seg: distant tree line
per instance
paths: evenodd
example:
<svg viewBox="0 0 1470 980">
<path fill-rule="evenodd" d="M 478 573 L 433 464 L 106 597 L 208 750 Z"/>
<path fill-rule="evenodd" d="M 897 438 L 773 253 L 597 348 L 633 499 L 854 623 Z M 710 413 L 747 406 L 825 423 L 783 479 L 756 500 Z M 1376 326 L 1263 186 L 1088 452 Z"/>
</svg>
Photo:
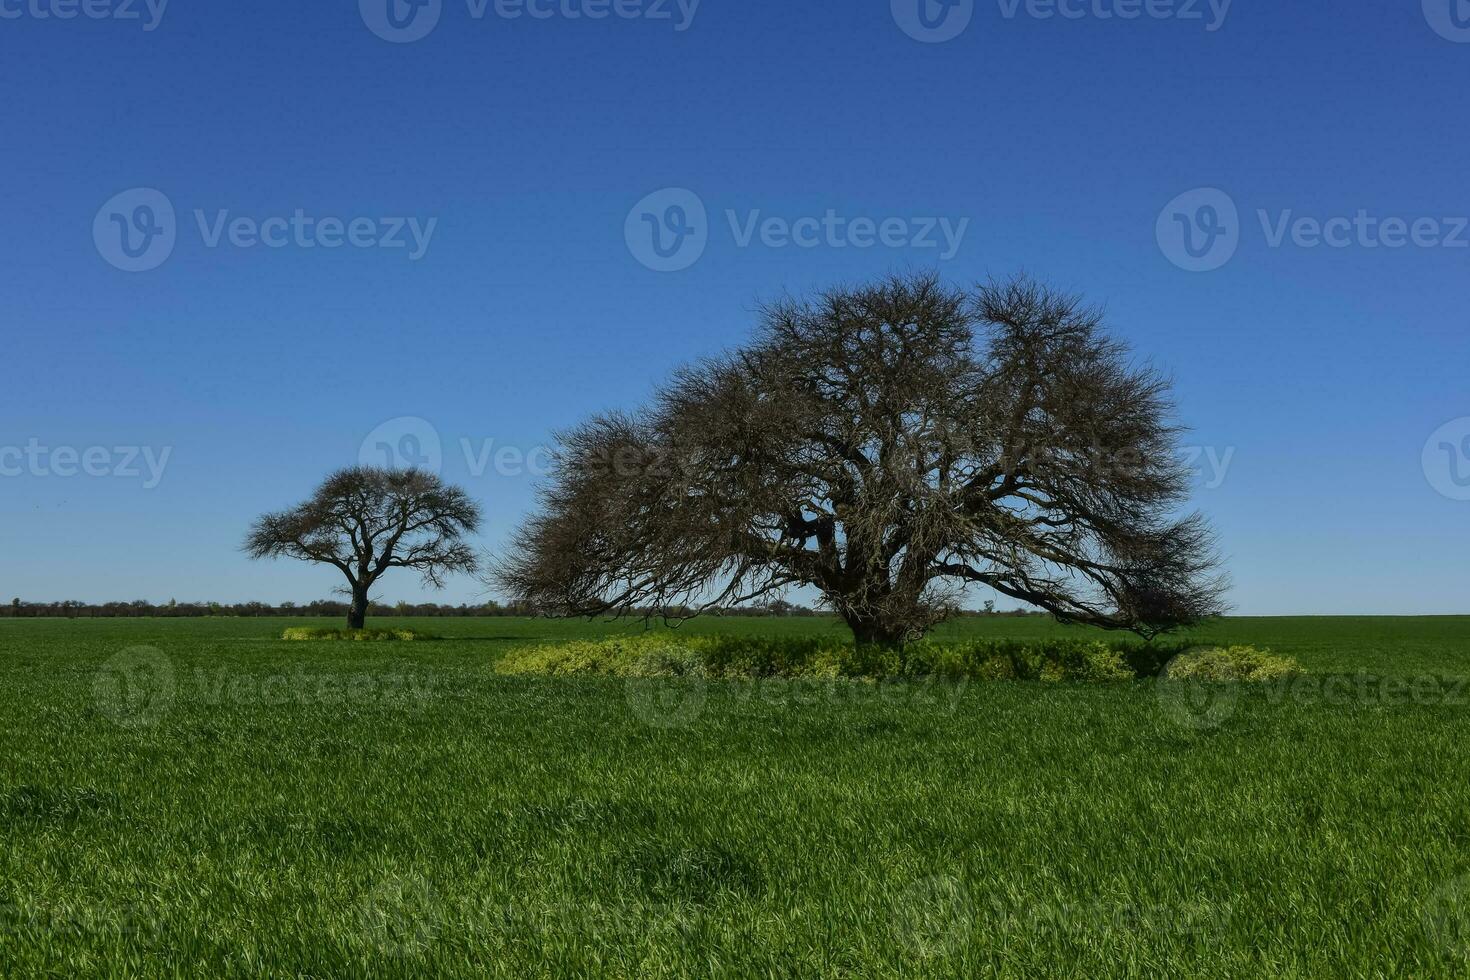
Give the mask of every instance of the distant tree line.
<svg viewBox="0 0 1470 980">
<path fill-rule="evenodd" d="M 0 606 L 0 618 L 95 618 L 300 617 L 339 617 L 347 614 L 351 603 L 337 600 L 318 600 L 302 604 L 287 601 L 276 605 L 257 601 L 235 603 L 170 601 L 158 604 L 143 600 L 90 603 L 80 601 L 28 602 L 17 597 Z M 535 617 L 545 613 L 528 605 L 488 601 L 480 604 L 398 603 L 371 603 L 367 612 L 374 616 L 436 617 Z M 832 615 L 831 611 L 776 599 L 768 601 L 721 609 L 716 614 L 731 616 L 817 617 Z M 954 614 L 962 616 L 1031 616 L 1045 614 L 1025 610 L 997 611 L 992 601 L 979 610 L 956 610 Z M 639 609 L 635 615 L 654 617 L 665 615 L 675 618 L 688 613 L 684 609 L 656 610 Z"/>
<path fill-rule="evenodd" d="M 175 618 L 212 617 L 344 617 L 351 606 L 348 601 L 318 600 L 303 604 L 284 602 L 277 605 L 256 601 L 236 603 L 170 601 L 159 605 L 143 600 L 90 603 L 75 601 L 45 602 L 26 602 L 17 598 L 0 608 L 0 618 L 60 617 L 65 618 L 131 618 L 152 617 Z M 533 611 L 507 607 L 495 602 L 459 605 L 401 602 L 394 604 L 373 603 L 370 608 L 371 614 L 429 617 L 520 616 L 534 615 Z"/>
</svg>

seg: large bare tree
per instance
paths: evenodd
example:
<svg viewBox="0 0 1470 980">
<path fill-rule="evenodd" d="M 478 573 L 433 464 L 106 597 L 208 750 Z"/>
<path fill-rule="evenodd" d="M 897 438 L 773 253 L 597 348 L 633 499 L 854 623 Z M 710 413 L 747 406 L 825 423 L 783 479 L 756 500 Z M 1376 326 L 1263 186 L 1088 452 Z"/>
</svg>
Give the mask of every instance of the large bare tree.
<svg viewBox="0 0 1470 980">
<path fill-rule="evenodd" d="M 680 371 L 643 412 L 602 414 L 562 435 L 541 511 L 520 530 L 513 553 L 498 564 L 494 580 L 506 594 L 550 612 L 585 615 L 712 608 L 794 586 L 814 586 L 864 644 L 901 645 L 940 621 L 966 586 L 979 585 L 1050 611 L 1062 620 L 1153 635 L 1219 614 L 1224 581 L 1215 576 L 1211 535 L 1200 516 L 1176 514 L 1189 492 L 1166 380 L 1105 334 L 1098 311 L 1024 278 L 961 291 L 921 274 L 770 305 L 750 345 Z"/>
<path fill-rule="evenodd" d="M 364 625 L 372 586 L 391 568 L 416 569 L 426 584 L 439 589 L 446 575 L 457 572 L 474 573 L 478 567 L 477 555 L 463 539 L 479 529 L 480 509 L 461 489 L 446 484 L 437 476 L 420 470 L 354 467 L 331 474 L 307 501 L 288 510 L 264 515 L 254 523 L 244 547 L 252 559 L 286 557 L 332 565 L 346 577 L 351 597 L 348 628 L 361 629 Z"/>
</svg>

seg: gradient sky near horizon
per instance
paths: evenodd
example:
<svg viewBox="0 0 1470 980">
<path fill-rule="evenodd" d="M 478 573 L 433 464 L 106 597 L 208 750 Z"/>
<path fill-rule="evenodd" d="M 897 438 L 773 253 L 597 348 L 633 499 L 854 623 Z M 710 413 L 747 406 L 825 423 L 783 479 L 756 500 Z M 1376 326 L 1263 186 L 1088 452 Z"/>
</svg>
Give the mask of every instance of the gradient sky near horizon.
<svg viewBox="0 0 1470 980">
<path fill-rule="evenodd" d="M 600 409 L 636 406 L 678 364 L 741 342 L 760 300 L 896 270 L 936 268 L 955 285 L 1026 271 L 1106 305 L 1112 330 L 1172 377 L 1200 471 L 1193 502 L 1217 527 L 1239 614 L 1470 613 L 1470 134 L 1470 4 L 1457 0 L 1357 4 L 1109 0 L 868 0 L 830 5 L 772 0 L 452 0 L 221 4 L 172 0 L 0 0 L 0 263 L 5 381 L 0 387 L 0 595 L 35 600 L 313 600 L 338 586 L 335 570 L 245 560 L 238 544 L 255 515 L 296 502 L 330 469 L 388 450 L 435 461 L 485 505 L 490 548 L 533 506 L 538 454 L 552 432 Z M 433 594 L 408 575 L 380 582 L 382 598 L 475 601 L 484 588 L 464 578 Z"/>
</svg>

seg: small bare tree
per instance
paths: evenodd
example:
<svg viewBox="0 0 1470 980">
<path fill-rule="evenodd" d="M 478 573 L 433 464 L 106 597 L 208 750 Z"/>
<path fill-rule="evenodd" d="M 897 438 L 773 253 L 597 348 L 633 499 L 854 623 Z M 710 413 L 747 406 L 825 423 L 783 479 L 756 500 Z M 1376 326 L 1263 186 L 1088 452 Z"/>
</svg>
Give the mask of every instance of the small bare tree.
<svg viewBox="0 0 1470 980">
<path fill-rule="evenodd" d="M 425 583 L 439 589 L 446 575 L 458 572 L 473 573 L 479 567 L 474 551 L 462 539 L 477 531 L 481 517 L 479 508 L 463 491 L 424 471 L 358 467 L 332 473 L 306 502 L 288 510 L 264 515 L 255 522 L 244 545 L 251 559 L 285 557 L 333 565 L 348 579 L 351 601 L 347 625 L 355 630 L 364 627 L 371 587 L 388 570 L 398 568 L 417 569 Z"/>
<path fill-rule="evenodd" d="M 769 306 L 753 344 L 680 371 L 645 412 L 602 414 L 563 435 L 541 512 L 522 527 L 513 555 L 498 564 L 494 583 L 511 597 L 548 612 L 585 615 L 712 608 L 793 586 L 816 587 L 863 644 L 900 645 L 942 620 L 967 585 L 980 585 L 1048 610 L 1062 620 L 1152 635 L 1219 614 L 1224 582 L 1214 576 L 1211 536 L 1200 516 L 1170 517 L 1189 492 L 1164 378 L 1129 363 L 1125 348 L 1103 334 L 1099 313 L 1026 279 L 986 285 L 966 295 L 922 274 Z"/>
</svg>

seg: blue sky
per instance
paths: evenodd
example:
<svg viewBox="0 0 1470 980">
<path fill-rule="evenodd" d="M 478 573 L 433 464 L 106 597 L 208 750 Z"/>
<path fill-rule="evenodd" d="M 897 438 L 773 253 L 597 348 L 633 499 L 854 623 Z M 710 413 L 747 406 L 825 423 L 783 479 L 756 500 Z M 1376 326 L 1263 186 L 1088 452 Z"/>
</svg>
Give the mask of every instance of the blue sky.
<svg viewBox="0 0 1470 980">
<path fill-rule="evenodd" d="M 532 504 L 538 455 L 550 432 L 599 409 L 635 405 L 677 364 L 740 342 L 761 299 L 899 269 L 937 268 L 956 285 L 1025 270 L 1105 304 L 1115 331 L 1171 376 L 1203 470 L 1193 502 L 1217 525 L 1240 613 L 1470 613 L 1470 312 L 1469 184 L 1470 3 L 1435 0 L 1356 4 L 1109 0 L 980 0 L 948 10 L 933 0 L 847 2 L 600 0 L 445 0 L 417 10 L 398 0 L 396 34 L 383 1 L 229 4 L 87 1 L 0 0 L 0 78 L 8 94 L 0 127 L 0 258 L 6 379 L 0 398 L 0 593 L 31 599 L 312 599 L 336 586 L 331 570 L 245 561 L 237 545 L 254 515 L 296 501 L 325 473 L 383 442 L 422 454 L 438 436 L 444 473 L 484 502 L 492 547 Z M 661 272 L 641 215 L 670 220 L 674 202 L 703 208 L 702 227 Z M 387 600 L 424 595 L 412 577 L 381 583 Z M 463 579 L 438 596 L 458 603 L 482 593 Z"/>
</svg>

